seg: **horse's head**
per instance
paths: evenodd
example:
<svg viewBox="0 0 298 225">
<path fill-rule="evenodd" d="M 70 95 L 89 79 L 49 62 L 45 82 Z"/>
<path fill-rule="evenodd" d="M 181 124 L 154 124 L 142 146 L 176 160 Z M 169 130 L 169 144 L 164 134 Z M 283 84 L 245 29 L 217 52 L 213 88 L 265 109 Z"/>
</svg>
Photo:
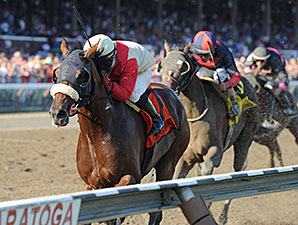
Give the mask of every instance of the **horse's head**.
<svg viewBox="0 0 298 225">
<path fill-rule="evenodd" d="M 158 68 L 162 76 L 162 82 L 168 86 L 172 89 L 178 94 L 182 91 L 188 86 L 190 81 L 196 70 L 196 67 L 188 53 L 192 43 L 186 45 L 182 51 L 177 47 L 171 49 L 166 41 L 164 47 L 166 51 L 166 56 L 163 61 L 159 63 Z"/>
<path fill-rule="evenodd" d="M 98 43 L 91 48 L 85 52 L 81 49 L 78 49 L 71 51 L 67 48 L 67 44 L 65 40 L 63 40 L 61 45 L 61 49 L 64 59 L 61 64 L 58 68 L 54 70 L 53 75 L 53 80 L 54 84 L 51 89 L 51 94 L 54 99 L 49 112 L 52 117 L 52 121 L 53 125 L 58 126 L 66 126 L 69 121 L 69 116 L 74 115 L 74 108 L 81 107 L 88 104 L 93 92 L 94 83 L 94 79 L 92 76 L 92 67 L 94 67 L 91 58 L 94 54 L 96 50 Z"/>
</svg>

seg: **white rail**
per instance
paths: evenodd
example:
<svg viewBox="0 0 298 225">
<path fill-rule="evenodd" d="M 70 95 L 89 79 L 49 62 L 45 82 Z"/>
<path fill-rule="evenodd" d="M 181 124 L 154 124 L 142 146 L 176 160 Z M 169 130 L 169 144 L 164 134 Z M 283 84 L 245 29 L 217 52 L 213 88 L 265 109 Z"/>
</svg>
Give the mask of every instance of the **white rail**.
<svg viewBox="0 0 298 225">
<path fill-rule="evenodd" d="M 72 224 L 81 223 L 87 223 L 97 221 L 103 221 L 119 217 L 177 207 L 181 203 L 174 190 L 178 188 L 190 187 L 195 194 L 201 194 L 206 202 L 216 201 L 262 194 L 290 190 L 298 188 L 298 165 L 293 166 L 241 172 L 175 180 L 146 184 L 141 184 L 115 188 L 110 188 L 87 192 L 81 192 L 70 194 L 4 202 L 0 202 L 0 225 L 13 224 L 19 224 L 25 221 L 31 224 L 39 223 L 46 224 L 50 223 L 63 224 L 68 221 L 72 221 Z"/>
</svg>

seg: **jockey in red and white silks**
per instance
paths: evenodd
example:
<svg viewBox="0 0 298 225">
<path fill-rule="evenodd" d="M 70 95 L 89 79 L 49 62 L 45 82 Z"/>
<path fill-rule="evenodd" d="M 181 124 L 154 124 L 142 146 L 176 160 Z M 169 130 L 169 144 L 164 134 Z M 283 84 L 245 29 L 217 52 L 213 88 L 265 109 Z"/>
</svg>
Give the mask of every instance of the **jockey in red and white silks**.
<svg viewBox="0 0 298 225">
<path fill-rule="evenodd" d="M 153 135 L 160 131 L 164 124 L 160 116 L 146 93 L 146 91 L 151 82 L 152 74 L 151 68 L 155 63 L 154 58 L 148 50 L 138 43 L 130 41 L 112 41 L 107 35 L 99 34 L 90 38 L 85 44 L 83 50 L 85 51 L 89 49 L 91 43 L 91 47 L 99 43 L 96 52 L 98 53 L 95 57 L 95 63 L 98 68 L 100 68 L 105 64 L 107 65 L 104 70 L 108 73 L 108 79 L 105 83 L 112 91 L 112 97 L 113 97 L 121 101 L 129 100 L 135 103 L 139 107 L 146 111 L 152 118 L 153 124 L 152 129 L 149 135 Z M 100 60 L 100 62 L 96 64 L 96 59 Z"/>
<path fill-rule="evenodd" d="M 110 74 L 109 77 L 113 83 L 110 85 L 113 85 L 113 97 L 122 101 L 128 99 L 133 102 L 137 102 L 142 94 L 143 94 L 148 87 L 151 81 L 152 75 L 151 68 L 155 63 L 154 58 L 150 52 L 142 46 L 134 42 L 126 41 L 115 41 L 116 45 L 116 57 L 112 60 L 116 60 L 115 65 Z"/>
<path fill-rule="evenodd" d="M 112 90 L 112 96 L 117 99 L 121 101 L 128 99 L 133 102 L 137 102 L 142 94 L 143 94 L 149 85 L 151 81 L 152 73 L 150 69 L 155 63 L 154 58 L 150 52 L 145 48 L 141 45 L 137 43 L 129 41 L 113 41 L 115 47 L 115 53 L 113 57 L 113 62 L 111 67 L 111 71 L 109 75 L 109 85 Z M 102 37 L 101 35 L 97 35 L 89 39 L 92 45 L 95 45 Z M 83 49 L 86 50 L 89 48 L 89 44 L 87 41 Z"/>
</svg>

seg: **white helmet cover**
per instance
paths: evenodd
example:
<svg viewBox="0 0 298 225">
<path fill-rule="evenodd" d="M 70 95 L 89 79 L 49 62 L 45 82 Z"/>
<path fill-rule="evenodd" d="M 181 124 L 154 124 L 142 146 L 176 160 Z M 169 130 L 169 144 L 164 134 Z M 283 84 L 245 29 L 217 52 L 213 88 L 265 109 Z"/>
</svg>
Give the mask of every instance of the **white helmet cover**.
<svg viewBox="0 0 298 225">
<path fill-rule="evenodd" d="M 99 39 L 100 41 L 98 47 L 96 51 L 100 53 L 100 57 L 109 56 L 111 56 L 115 49 L 115 44 L 112 40 L 111 38 L 106 35 L 103 34 L 99 34 L 92 37 L 88 39 L 90 40 L 85 42 L 83 49 L 85 51 L 87 51 L 90 47 L 89 41 L 91 44 L 93 46 L 98 43 Z"/>
</svg>

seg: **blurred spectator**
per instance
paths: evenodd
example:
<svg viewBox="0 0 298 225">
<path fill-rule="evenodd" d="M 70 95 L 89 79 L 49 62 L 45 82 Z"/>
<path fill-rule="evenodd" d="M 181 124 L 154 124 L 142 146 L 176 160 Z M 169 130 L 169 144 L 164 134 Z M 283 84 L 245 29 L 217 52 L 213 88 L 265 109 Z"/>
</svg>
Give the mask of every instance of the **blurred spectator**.
<svg viewBox="0 0 298 225">
<path fill-rule="evenodd" d="M 298 63 L 296 59 L 292 57 L 289 60 L 288 64 L 286 65 L 286 69 L 288 73 L 290 81 L 291 80 L 298 80 Z"/>
<path fill-rule="evenodd" d="M 290 57 L 288 64 L 286 65 L 286 69 L 288 73 L 289 77 L 290 80 L 294 81 L 298 81 L 298 63 L 296 59 L 292 57 L 291 59 Z M 291 85 L 289 91 L 294 95 L 297 100 L 298 98 L 298 85 Z"/>
</svg>

